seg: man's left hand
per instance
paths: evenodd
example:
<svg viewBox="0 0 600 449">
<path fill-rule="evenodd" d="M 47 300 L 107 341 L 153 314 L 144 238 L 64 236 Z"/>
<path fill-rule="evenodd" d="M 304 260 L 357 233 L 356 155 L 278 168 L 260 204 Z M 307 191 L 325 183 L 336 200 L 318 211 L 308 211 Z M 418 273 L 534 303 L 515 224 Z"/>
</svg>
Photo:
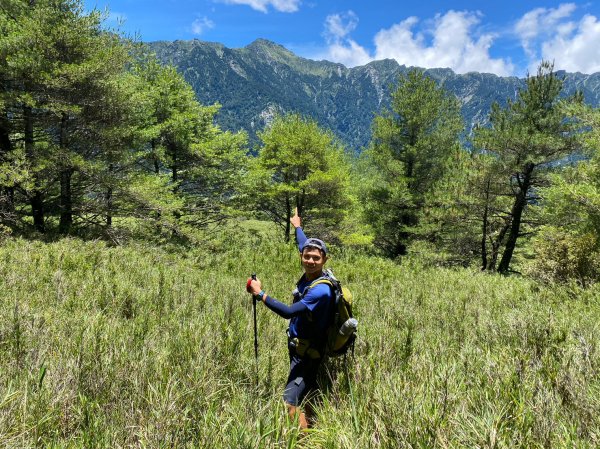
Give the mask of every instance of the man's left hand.
<svg viewBox="0 0 600 449">
<path fill-rule="evenodd" d="M 247 282 L 246 290 L 254 296 L 258 295 L 262 289 L 261 282 L 259 279 L 254 280 L 254 279 L 249 278 Z"/>
</svg>

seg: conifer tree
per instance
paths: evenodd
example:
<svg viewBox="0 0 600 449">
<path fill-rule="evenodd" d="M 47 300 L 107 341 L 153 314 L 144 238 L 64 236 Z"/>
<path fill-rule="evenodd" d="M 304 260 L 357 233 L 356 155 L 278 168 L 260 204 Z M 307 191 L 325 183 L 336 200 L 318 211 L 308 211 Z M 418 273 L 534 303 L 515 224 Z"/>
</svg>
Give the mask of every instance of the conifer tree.
<svg viewBox="0 0 600 449">
<path fill-rule="evenodd" d="M 235 199 L 246 161 L 246 135 L 242 132 L 238 133 L 224 132 L 214 124 L 214 117 L 219 112 L 220 105 L 204 106 L 198 102 L 191 87 L 172 66 L 161 66 L 154 56 L 146 56 L 133 70 L 145 83 L 149 107 L 147 125 L 148 144 L 145 159 L 157 176 L 169 172 L 171 189 L 185 200 L 174 213 L 181 221 L 194 226 L 203 226 L 225 218 L 227 205 Z"/>
<path fill-rule="evenodd" d="M 535 259 L 529 268 L 532 274 L 544 280 L 567 282 L 573 280 L 584 286 L 597 281 L 600 271 L 600 110 L 579 104 L 565 107 L 565 112 L 569 120 L 582 126 L 576 136 L 580 139 L 582 152 L 576 160 L 551 174 L 549 184 L 538 191 L 540 199 L 537 209 L 543 225 L 540 231 L 534 238 L 531 246 Z"/>
<path fill-rule="evenodd" d="M 527 223 L 527 211 L 530 204 L 538 200 L 538 189 L 547 183 L 547 174 L 552 171 L 558 161 L 573 153 L 577 147 L 577 140 L 573 130 L 573 123 L 565 119 L 560 103 L 559 95 L 562 89 L 563 82 L 553 70 L 553 65 L 547 62 L 541 62 L 536 75 L 527 77 L 527 88 L 521 90 L 515 102 L 510 101 L 505 109 L 495 104 L 490 115 L 490 128 L 478 128 L 475 137 L 476 146 L 483 151 L 494 156 L 496 162 L 492 164 L 493 176 L 497 180 L 497 175 L 502 181 L 503 187 L 502 191 L 489 192 L 488 201 L 501 194 L 511 199 L 510 207 L 504 211 L 504 222 L 491 243 L 496 249 L 503 247 L 502 254 L 497 266 L 493 257 L 487 264 L 487 268 L 504 273 L 508 272 L 519 238 L 523 233 L 523 228 Z M 575 102 L 582 100 L 580 95 L 562 101 Z M 484 235 L 482 253 L 488 252 Z"/>
<path fill-rule="evenodd" d="M 349 166 L 346 161 L 342 149 L 330 132 L 320 128 L 315 121 L 304 118 L 296 113 L 276 117 L 272 124 L 259 135 L 262 144 L 252 169 L 247 188 L 254 203 L 272 220 L 283 228 L 285 239 L 289 240 L 291 230 L 289 221 L 295 207 L 301 216 L 311 223 L 312 231 L 324 237 L 333 237 L 332 229 L 341 222 L 347 198 L 347 184 L 349 180 Z"/>
<path fill-rule="evenodd" d="M 451 156 L 459 147 L 459 136 L 463 128 L 457 100 L 420 71 L 412 69 L 408 74 L 401 76 L 397 88 L 392 94 L 392 109 L 375 118 L 373 125 L 373 139 L 366 155 L 374 169 L 374 175 L 365 189 L 364 199 L 366 218 L 375 231 L 375 243 L 390 257 L 406 254 L 408 242 L 419 233 L 420 218 L 426 202 L 427 194 L 444 175 Z"/>
<path fill-rule="evenodd" d="M 22 147 L 28 178 L 15 185 L 18 193 L 28 199 L 35 229 L 44 233 L 48 214 L 58 214 L 60 233 L 68 233 L 73 225 L 74 214 L 81 213 L 87 168 L 86 164 L 103 152 L 102 144 L 96 139 L 95 130 L 114 119 L 106 113 L 111 95 L 119 86 L 114 80 L 123 73 L 130 55 L 118 36 L 100 31 L 101 15 L 96 11 L 84 15 L 81 3 L 74 0 L 23 2 L 13 0 L 17 14 L 7 14 L 9 21 L 14 21 L 15 26 L 10 27 L 5 46 L 2 72 L 7 88 L 4 97 L 5 114 L 10 114 L 9 140 L 13 140 L 13 148 L 17 153 Z"/>
</svg>

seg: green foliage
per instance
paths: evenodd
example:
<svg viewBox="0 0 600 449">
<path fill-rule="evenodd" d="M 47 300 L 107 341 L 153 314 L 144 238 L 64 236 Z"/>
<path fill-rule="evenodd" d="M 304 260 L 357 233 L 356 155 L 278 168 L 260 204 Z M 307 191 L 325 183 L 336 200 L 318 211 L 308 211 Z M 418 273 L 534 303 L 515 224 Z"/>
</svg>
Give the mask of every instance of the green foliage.
<svg viewBox="0 0 600 449">
<path fill-rule="evenodd" d="M 255 388 L 252 307 L 243 285 L 249 273 L 256 271 L 270 293 L 285 302 L 300 270 L 294 246 L 277 243 L 275 228 L 255 222 L 222 235 L 222 245 L 211 250 L 171 251 L 146 245 L 110 248 L 102 243 L 68 239 L 48 245 L 11 239 L 0 246 L 0 444 L 4 447 L 304 447 L 309 448 L 466 447 L 596 447 L 600 428 L 598 309 L 597 290 L 578 291 L 468 270 L 424 269 L 417 263 L 397 264 L 355 252 L 333 253 L 332 269 L 353 290 L 360 325 L 355 357 L 345 370 L 342 364 L 331 366 L 331 378 L 318 404 L 315 428 L 301 438 L 286 418 L 281 396 L 288 368 L 284 320 L 264 308 L 259 308 L 259 387 Z"/>
<path fill-rule="evenodd" d="M 8 33 L 0 48 L 0 81 L 2 85 L 0 119 L 0 219 L 7 225 L 26 232 L 31 219 L 35 231 L 66 234 L 124 236 L 136 229 L 168 229 L 179 237 L 226 217 L 231 203 L 237 196 L 236 188 L 245 171 L 246 138 L 243 133 L 222 132 L 213 122 L 219 106 L 201 106 L 191 88 L 173 67 L 164 67 L 133 43 L 116 34 L 101 30 L 102 16 L 98 11 L 84 13 L 80 0 L 26 2 L 15 0 L 0 11 L 0 26 Z M 163 173 L 170 172 L 169 182 L 164 182 Z M 132 220 L 150 221 L 146 224 L 133 224 Z M 151 179 L 146 173 L 153 173 L 157 179 Z"/>
<path fill-rule="evenodd" d="M 311 227 L 308 232 L 329 240 L 335 237 L 334 229 L 342 220 L 348 199 L 347 192 L 349 180 L 349 164 L 341 148 L 329 131 L 321 130 L 314 121 L 295 114 L 277 117 L 268 129 L 259 135 L 263 143 L 253 164 L 247 187 L 251 203 L 284 229 L 285 238 L 289 240 L 290 230 L 289 220 L 295 208 Z"/>
<path fill-rule="evenodd" d="M 373 167 L 373 176 L 365 189 L 366 220 L 373 226 L 375 233 L 375 242 L 387 255 L 396 256 L 406 254 L 408 242 L 418 233 L 427 232 L 418 228 L 428 193 L 445 174 L 451 156 L 459 147 L 459 135 L 463 126 L 457 100 L 435 84 L 434 80 L 417 70 L 412 70 L 405 76 L 400 77 L 397 88 L 392 95 L 392 109 L 375 118 L 373 125 L 373 141 L 366 155 Z"/>
<path fill-rule="evenodd" d="M 485 163 L 489 163 L 489 158 L 484 155 L 474 154 L 459 147 L 451 156 L 448 162 L 446 172 L 426 195 L 419 228 L 420 236 L 427 238 L 427 244 L 421 243 L 420 246 L 427 246 L 431 248 L 427 253 L 435 255 L 435 263 L 439 264 L 467 266 L 472 265 L 480 250 L 481 223 L 478 218 L 480 198 L 477 196 L 483 193 L 479 187 L 483 180 Z M 417 251 L 419 245 L 411 245 L 411 252 Z"/>
<path fill-rule="evenodd" d="M 487 269 L 508 272 L 519 237 L 535 228 L 535 224 L 528 220 L 529 204 L 537 200 L 537 189 L 547 183 L 547 174 L 552 171 L 560 160 L 572 154 L 577 148 L 577 122 L 565 120 L 562 102 L 577 103 L 582 100 L 578 94 L 563 101 L 558 98 L 564 83 L 553 70 L 553 65 L 547 62 L 542 62 L 536 75 L 527 78 L 527 89 L 520 90 L 517 102 L 509 102 L 506 108 L 500 108 L 497 104 L 493 107 L 490 116 L 491 127 L 477 129 L 475 135 L 475 144 L 486 153 L 491 153 L 496 160 L 490 166 L 489 181 L 484 208 L 487 212 L 493 204 L 488 201 L 499 195 L 511 198 L 511 205 L 503 211 L 504 221 L 499 231 L 493 239 L 491 256 L 484 265 Z M 496 267 L 496 255 L 502 245 L 504 247 L 501 259 Z M 495 228 L 487 225 L 484 219 L 484 244 L 487 230 Z M 484 246 L 481 254 L 486 254 L 489 250 Z M 491 190 L 492 184 L 501 188 Z"/>
<path fill-rule="evenodd" d="M 545 226 L 532 241 L 535 257 L 527 267 L 528 274 L 537 279 L 547 282 L 567 283 L 574 281 L 582 287 L 586 287 L 595 282 L 600 275 L 600 243 L 598 239 L 598 234 L 592 233 L 581 234 L 565 227 Z"/>
<path fill-rule="evenodd" d="M 580 105 L 572 105 L 566 110 L 571 120 L 576 121 L 588 131 L 578 135 L 587 154 L 586 158 L 563 168 L 550 177 L 551 183 L 538 191 L 542 200 L 538 209 L 542 219 L 548 226 L 532 244 L 535 259 L 531 263 L 531 270 L 536 276 L 560 282 L 576 281 L 583 286 L 596 280 L 600 274 L 600 243 L 597 239 L 600 235 L 600 155 L 598 144 L 600 136 L 600 112 Z"/>
</svg>

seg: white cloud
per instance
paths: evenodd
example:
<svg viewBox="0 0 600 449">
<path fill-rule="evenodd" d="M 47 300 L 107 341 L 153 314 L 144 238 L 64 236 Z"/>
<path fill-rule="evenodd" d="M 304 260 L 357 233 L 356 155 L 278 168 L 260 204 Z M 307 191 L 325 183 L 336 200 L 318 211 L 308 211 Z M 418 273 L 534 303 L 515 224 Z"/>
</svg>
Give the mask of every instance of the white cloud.
<svg viewBox="0 0 600 449">
<path fill-rule="evenodd" d="M 282 12 L 289 12 L 289 13 L 298 11 L 301 0 L 224 0 L 225 3 L 232 4 L 236 4 L 247 5 L 254 9 L 262 12 L 267 14 L 269 6 L 270 6 L 276 10 Z"/>
<path fill-rule="evenodd" d="M 206 30 L 214 28 L 215 25 L 213 21 L 212 21 L 206 17 L 199 17 L 192 22 L 191 29 L 192 33 L 196 35 L 202 35 Z"/>
<path fill-rule="evenodd" d="M 572 30 L 563 34 L 559 34 L 550 40 L 543 43 L 541 51 L 542 58 L 546 60 L 555 61 L 555 68 L 562 69 L 572 72 L 593 73 L 600 71 L 600 23 L 595 16 L 585 15 L 582 19 Z"/>
<path fill-rule="evenodd" d="M 493 34 L 483 34 L 478 36 L 474 28 L 480 21 L 478 13 L 451 11 L 434 18 L 432 27 L 424 32 L 415 32 L 414 29 L 419 22 L 418 17 L 410 17 L 390 28 L 380 30 L 374 38 L 375 50 L 372 55 L 348 36 L 358 25 L 358 19 L 354 13 L 349 12 L 344 15 L 329 16 L 325 23 L 329 47 L 326 56 L 330 59 L 350 66 L 364 64 L 375 59 L 393 58 L 402 64 L 427 68 L 448 67 L 459 73 L 465 73 L 470 71 L 491 72 L 500 75 L 509 75 L 513 73 L 514 68 L 510 60 L 491 58 L 489 51 L 495 37 Z"/>
<path fill-rule="evenodd" d="M 358 16 L 352 11 L 345 12 L 347 13 L 330 15 L 326 18 L 325 25 L 325 35 L 328 40 L 337 42 L 350 34 L 358 26 Z"/>
<path fill-rule="evenodd" d="M 349 40 L 344 43 L 335 43 L 330 45 L 326 54 L 318 59 L 325 59 L 343 64 L 348 67 L 353 67 L 367 64 L 373 60 L 373 59 L 365 49 L 353 40 Z"/>
<path fill-rule="evenodd" d="M 535 49 L 536 39 L 541 36 L 548 36 L 556 32 L 566 32 L 563 25 L 559 26 L 561 20 L 570 17 L 576 8 L 576 4 L 571 3 L 562 4 L 557 8 L 537 8 L 525 14 L 517 23 L 515 27 L 515 31 L 520 38 L 523 47 L 526 53 L 532 58 L 535 54 Z"/>
<path fill-rule="evenodd" d="M 554 61 L 556 69 L 562 69 L 573 72 L 593 73 L 600 71 L 600 24 L 597 18 L 591 15 L 586 15 L 578 21 L 572 20 L 572 16 L 576 9 L 575 4 L 567 3 L 554 9 L 538 8 L 527 13 L 516 23 L 515 32 L 520 39 L 529 61 L 529 71 L 534 74 L 541 59 Z"/>
<path fill-rule="evenodd" d="M 349 11 L 342 14 L 334 14 L 327 17 L 325 21 L 325 30 L 324 35 L 328 45 L 327 51 L 321 55 L 321 58 L 341 63 L 349 67 L 366 64 L 373 59 L 366 50 L 348 36 L 358 26 L 358 18 L 354 12 Z"/>
<path fill-rule="evenodd" d="M 514 68 L 510 61 L 505 59 L 492 58 L 488 52 L 495 38 L 493 34 L 484 34 L 477 36 L 473 29 L 480 21 L 478 14 L 469 12 L 460 12 L 452 10 L 443 15 L 437 15 L 433 22 L 433 26 L 428 32 L 432 35 L 431 44 L 427 43 L 427 35 L 421 32 L 413 33 L 413 29 L 418 22 L 417 17 L 411 17 L 385 30 L 381 30 L 375 37 L 375 59 L 392 58 L 405 65 L 413 65 L 427 68 L 438 67 L 448 67 L 459 73 L 465 73 L 470 71 L 489 72 L 501 75 L 511 75 Z"/>
</svg>

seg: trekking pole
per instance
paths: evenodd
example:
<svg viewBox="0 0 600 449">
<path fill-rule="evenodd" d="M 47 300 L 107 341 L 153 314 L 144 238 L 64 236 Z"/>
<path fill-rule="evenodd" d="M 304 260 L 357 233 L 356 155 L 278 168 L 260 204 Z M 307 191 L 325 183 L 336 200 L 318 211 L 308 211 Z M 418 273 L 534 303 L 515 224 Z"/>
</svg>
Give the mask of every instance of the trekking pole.
<svg viewBox="0 0 600 449">
<path fill-rule="evenodd" d="M 257 320 L 257 315 L 256 304 L 258 297 L 255 295 L 253 295 L 253 309 L 254 331 L 254 344 L 256 371 L 256 380 L 257 388 L 259 383 L 258 366 L 258 343 Z M 256 274 L 252 274 L 251 277 L 253 280 L 257 280 Z"/>
</svg>

